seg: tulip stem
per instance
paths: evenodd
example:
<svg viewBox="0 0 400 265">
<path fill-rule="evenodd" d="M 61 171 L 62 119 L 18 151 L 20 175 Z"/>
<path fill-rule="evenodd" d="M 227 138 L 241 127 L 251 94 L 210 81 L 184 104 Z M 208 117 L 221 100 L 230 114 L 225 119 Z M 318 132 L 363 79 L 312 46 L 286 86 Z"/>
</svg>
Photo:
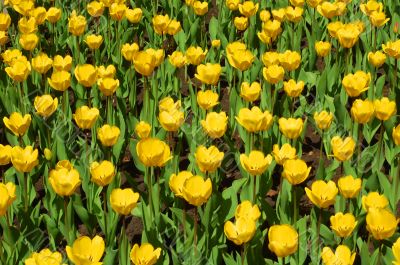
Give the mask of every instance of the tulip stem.
<svg viewBox="0 0 400 265">
<path fill-rule="evenodd" d="M 393 86 L 391 86 L 392 93 L 390 94 L 393 94 L 393 92 L 395 89 L 395 87 L 397 83 L 397 79 L 398 63 L 398 59 L 395 58 L 395 66 L 394 77 L 394 81 Z"/>
<path fill-rule="evenodd" d="M 197 220 L 198 211 L 197 207 L 195 207 L 194 212 L 194 240 L 193 238 L 194 242 L 194 252 L 196 258 L 197 255 L 197 225 L 198 227 Z"/>
<path fill-rule="evenodd" d="M 382 248 L 383 244 L 381 242 L 379 249 L 378 260 L 377 265 L 381 265 L 382 263 L 381 259 L 382 261 Z"/>
<path fill-rule="evenodd" d="M 400 157 L 398 154 L 397 159 L 397 172 L 396 176 L 394 180 L 395 193 L 394 193 L 395 195 L 396 193 L 395 202 L 398 202 L 398 194 L 399 188 L 400 182 L 399 184 L 400 176 Z"/>
<path fill-rule="evenodd" d="M 153 175 L 149 174 L 149 170 L 146 166 L 145 173 L 147 179 L 148 197 L 148 204 L 150 208 L 150 218 L 152 219 L 154 215 L 153 213 L 152 200 L 152 176 Z"/>
<path fill-rule="evenodd" d="M 103 203 L 104 219 L 104 232 L 106 240 L 106 242 L 108 242 L 107 231 L 107 191 L 105 187 L 103 187 Z"/>
<path fill-rule="evenodd" d="M 29 200 L 28 195 L 29 194 L 28 191 L 28 177 L 29 175 L 25 173 L 23 173 L 24 182 L 25 186 L 24 193 L 24 209 L 26 214 L 28 211 Z"/>
<path fill-rule="evenodd" d="M 186 241 L 186 203 L 187 202 L 183 201 L 184 205 L 183 206 L 183 212 L 182 223 L 184 238 L 185 243 Z"/>
<path fill-rule="evenodd" d="M 242 246 L 241 251 L 241 265 L 244 265 L 245 264 L 245 260 L 247 249 L 247 245 L 245 242 Z"/>
<path fill-rule="evenodd" d="M 72 241 L 70 237 L 70 228 L 71 230 L 70 223 L 70 219 L 68 213 L 68 202 L 69 204 L 68 198 L 70 198 L 65 196 L 64 199 L 64 222 L 66 234 L 67 234 L 66 237 L 68 245 L 71 245 L 72 243 Z"/>
<path fill-rule="evenodd" d="M 358 124 L 358 140 L 357 157 L 357 171 L 361 176 L 362 169 L 360 168 L 361 164 L 361 147 L 363 138 L 362 137 L 362 125 L 360 124 Z"/>
<path fill-rule="evenodd" d="M 297 198 L 296 187 L 295 185 L 292 185 L 293 208 L 293 224 L 295 227 L 297 222 L 298 216 Z"/>
</svg>

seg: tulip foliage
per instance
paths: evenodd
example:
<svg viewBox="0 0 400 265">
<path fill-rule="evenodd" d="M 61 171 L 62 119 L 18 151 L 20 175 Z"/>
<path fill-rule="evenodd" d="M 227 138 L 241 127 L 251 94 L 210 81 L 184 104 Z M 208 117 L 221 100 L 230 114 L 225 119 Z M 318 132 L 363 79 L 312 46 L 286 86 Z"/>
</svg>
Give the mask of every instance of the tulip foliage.
<svg viewBox="0 0 400 265">
<path fill-rule="evenodd" d="M 397 107 L 400 103 L 399 68 L 400 50 L 399 21 L 400 1 L 378 0 L 278 0 L 274 1 L 228 0 L 95 0 L 91 1 L 29 0 L 0 0 L 0 205 L 0 265 L 84 265 L 225 264 L 229 265 L 272 264 L 400 264 L 400 239 L 398 206 L 400 198 L 400 121 L 397 116 Z"/>
</svg>

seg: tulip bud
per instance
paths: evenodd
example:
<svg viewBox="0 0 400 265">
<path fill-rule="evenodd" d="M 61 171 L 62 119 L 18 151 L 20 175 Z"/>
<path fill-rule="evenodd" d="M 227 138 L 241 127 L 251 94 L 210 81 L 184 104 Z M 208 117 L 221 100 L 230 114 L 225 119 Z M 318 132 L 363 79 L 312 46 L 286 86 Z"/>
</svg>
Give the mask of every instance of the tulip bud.
<svg viewBox="0 0 400 265">
<path fill-rule="evenodd" d="M 197 102 L 201 109 L 208 110 L 209 110 L 215 106 L 219 103 L 218 98 L 219 97 L 218 93 L 214 92 L 211 90 L 201 91 L 200 89 L 197 94 Z"/>
<path fill-rule="evenodd" d="M 307 167 L 307 165 L 303 160 L 299 159 L 287 159 L 283 164 L 283 168 L 282 177 L 286 179 L 291 185 L 296 185 L 301 183 L 305 181 L 308 177 L 311 170 L 311 167 Z"/>
<path fill-rule="evenodd" d="M 272 125 L 273 121 L 273 117 L 269 111 L 266 111 L 262 112 L 257 106 L 253 106 L 252 109 L 244 108 L 240 109 L 239 112 L 238 116 L 235 117 L 238 123 L 242 126 L 249 132 L 254 132 L 265 131 L 269 129 Z"/>
<path fill-rule="evenodd" d="M 268 247 L 271 251 L 275 253 L 276 256 L 281 258 L 286 257 L 294 253 L 298 250 L 298 234 L 296 230 L 290 225 L 285 224 L 283 225 L 275 225 L 271 226 L 268 232 L 268 238 L 269 242 Z"/>
<path fill-rule="evenodd" d="M 97 130 L 97 136 L 103 146 L 108 147 L 115 145 L 120 135 L 120 130 L 118 127 L 114 126 L 110 126 L 109 124 L 106 124 Z"/>
<path fill-rule="evenodd" d="M 52 151 L 50 149 L 46 148 L 44 149 L 44 153 L 46 160 L 50 161 L 52 158 Z"/>
<path fill-rule="evenodd" d="M 291 139 L 297 139 L 301 134 L 302 133 L 304 124 L 302 119 L 300 118 L 295 119 L 293 118 L 280 118 L 278 122 L 279 124 L 279 129 L 280 131 L 286 138 Z"/>
<path fill-rule="evenodd" d="M 341 177 L 338 181 L 338 186 L 340 193 L 344 198 L 349 199 L 357 197 L 360 192 L 361 188 L 362 182 L 361 178 L 354 178 L 353 176 L 349 175 L 350 176 Z"/>
<path fill-rule="evenodd" d="M 217 112 L 208 112 L 205 120 L 201 120 L 200 123 L 202 126 L 207 135 L 213 139 L 219 138 L 223 136 L 225 133 L 227 129 L 228 119 L 225 112 L 215 113 Z"/>
</svg>

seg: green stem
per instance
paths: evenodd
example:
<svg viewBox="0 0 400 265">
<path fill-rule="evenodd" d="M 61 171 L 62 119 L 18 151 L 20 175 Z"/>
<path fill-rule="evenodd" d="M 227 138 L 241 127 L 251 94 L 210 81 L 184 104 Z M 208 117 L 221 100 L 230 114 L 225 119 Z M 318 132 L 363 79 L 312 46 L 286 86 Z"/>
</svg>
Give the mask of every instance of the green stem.
<svg viewBox="0 0 400 265">
<path fill-rule="evenodd" d="M 103 204 L 104 220 L 104 232 L 106 240 L 106 242 L 108 242 L 108 238 L 107 223 L 107 192 L 106 187 L 103 187 Z"/>
<path fill-rule="evenodd" d="M 26 173 L 23 173 L 24 183 L 24 210 L 26 214 L 28 211 L 29 204 L 29 200 L 28 183 L 28 176 L 30 176 Z"/>
<path fill-rule="evenodd" d="M 71 246 L 73 242 L 72 241 L 70 237 L 70 232 L 71 228 L 70 223 L 70 218 L 68 214 L 68 204 L 69 202 L 68 197 L 65 196 L 64 199 L 64 223 L 67 236 L 67 244 Z"/>
<path fill-rule="evenodd" d="M 194 212 L 194 237 L 193 241 L 194 245 L 194 253 L 196 258 L 197 254 L 197 242 L 198 238 L 197 237 L 197 232 L 198 220 L 197 222 L 198 216 L 198 211 L 197 207 L 195 207 Z"/>
<path fill-rule="evenodd" d="M 297 222 L 298 216 L 298 212 L 297 197 L 296 186 L 294 185 L 292 185 L 293 208 L 293 224 L 295 227 Z"/>
</svg>

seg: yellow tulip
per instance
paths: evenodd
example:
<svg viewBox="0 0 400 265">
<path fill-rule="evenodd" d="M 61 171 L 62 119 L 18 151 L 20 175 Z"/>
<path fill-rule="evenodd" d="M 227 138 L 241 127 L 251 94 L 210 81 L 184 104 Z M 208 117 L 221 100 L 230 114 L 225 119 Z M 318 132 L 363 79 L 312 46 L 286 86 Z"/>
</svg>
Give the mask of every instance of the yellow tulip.
<svg viewBox="0 0 400 265">
<path fill-rule="evenodd" d="M 219 103 L 218 98 L 219 97 L 218 93 L 214 92 L 211 90 L 201 91 L 200 89 L 197 94 L 197 102 L 201 109 L 208 110 L 212 108 L 218 104 Z"/>
<path fill-rule="evenodd" d="M 353 176 L 349 175 L 344 177 L 339 178 L 338 183 L 339 192 L 344 198 L 349 199 L 357 197 L 360 192 L 362 186 L 362 182 L 361 178 L 354 178 Z"/>
<path fill-rule="evenodd" d="M 301 183 L 305 181 L 308 177 L 311 170 L 311 167 L 307 167 L 307 165 L 303 160 L 299 159 L 287 159 L 283 164 L 283 168 L 282 177 L 286 179 L 291 185 L 296 185 Z"/>
<path fill-rule="evenodd" d="M 240 0 L 226 0 L 226 2 L 225 2 L 227 7 L 232 11 L 240 9 L 239 8 Z"/>
<path fill-rule="evenodd" d="M 57 71 L 52 73 L 51 78 L 48 78 L 47 80 L 50 86 L 55 90 L 63 92 L 69 88 L 71 84 L 71 75 L 69 72 L 65 71 Z"/>
<path fill-rule="evenodd" d="M 102 78 L 97 81 L 98 86 L 100 91 L 106 96 L 112 96 L 115 92 L 119 86 L 119 80 L 117 79 L 111 78 L 105 77 L 107 78 Z"/>
<path fill-rule="evenodd" d="M 250 52 L 252 51 L 247 50 L 245 44 L 240 42 L 234 42 L 227 45 L 226 49 L 228 61 L 231 66 L 241 71 L 245 71 L 245 70 L 249 69 L 255 59 L 254 55 Z"/>
<path fill-rule="evenodd" d="M 360 32 L 361 34 L 359 27 L 358 29 L 357 25 L 351 24 L 346 24 L 337 30 L 337 37 L 341 46 L 345 48 L 352 48 L 357 42 L 359 38 Z"/>
<path fill-rule="evenodd" d="M 266 22 L 270 20 L 271 16 L 271 13 L 267 10 L 261 10 L 259 15 L 260 19 L 262 22 Z"/>
<path fill-rule="evenodd" d="M 51 161 L 51 160 L 53 156 L 52 151 L 50 149 L 46 148 L 45 147 L 43 154 L 44 152 L 44 157 L 45 155 L 46 160 Z"/>
<path fill-rule="evenodd" d="M 136 152 L 138 156 L 140 161 L 147 167 L 162 167 L 172 158 L 170 149 L 168 145 L 164 142 L 156 138 L 144 138 L 139 141 L 136 146 Z"/>
<path fill-rule="evenodd" d="M 261 91 L 261 87 L 260 83 L 256 82 L 251 83 L 251 85 L 247 82 L 243 82 L 241 85 L 241 92 L 240 96 L 245 100 L 249 102 L 251 102 L 255 101 L 259 98 Z"/>
<path fill-rule="evenodd" d="M 271 65 L 267 67 L 264 67 L 263 70 L 263 76 L 267 82 L 271 83 L 272 84 L 276 84 L 281 81 L 283 80 L 285 71 L 284 68 L 278 65 Z"/>
<path fill-rule="evenodd" d="M 207 172 L 211 173 L 217 170 L 221 165 L 222 161 L 224 157 L 224 153 L 219 151 L 217 147 L 213 145 L 208 148 L 204 147 L 206 146 L 200 145 L 202 146 L 197 147 L 196 151 L 194 155 L 197 164 L 201 172 Z"/>
<path fill-rule="evenodd" d="M 322 2 L 326 0 L 307 0 L 307 3 L 310 7 L 315 8 Z"/>
<path fill-rule="evenodd" d="M 386 60 L 386 56 L 383 52 L 379 51 L 374 52 L 369 52 L 368 55 L 368 60 L 370 64 L 377 68 L 381 67 L 385 62 Z"/>
<path fill-rule="evenodd" d="M 319 14 L 324 17 L 328 19 L 330 19 L 338 15 L 338 6 L 336 3 L 326 2 L 322 2 L 316 7 Z"/>
<path fill-rule="evenodd" d="M 53 114 L 57 108 L 58 104 L 58 99 L 56 98 L 53 99 L 51 95 L 42 95 L 44 96 L 39 96 L 35 97 L 34 104 L 35 109 L 38 115 L 43 116 L 41 117 L 47 118 Z"/>
<path fill-rule="evenodd" d="M 145 51 L 139 51 L 134 55 L 133 60 L 135 71 L 147 77 L 151 75 L 153 73 L 154 69 L 156 66 L 156 59 L 154 55 L 150 54 Z"/>
<path fill-rule="evenodd" d="M 204 50 L 200 47 L 190 46 L 186 51 L 185 55 L 188 63 L 194 65 L 198 65 L 204 60 L 207 53 L 207 50 L 203 51 Z"/>
<path fill-rule="evenodd" d="M 53 24 L 57 22 L 61 17 L 61 13 L 62 13 L 60 8 L 55 7 L 51 7 L 47 10 L 46 14 L 46 18 L 49 22 Z"/>
<path fill-rule="evenodd" d="M 356 99 L 353 103 L 352 107 L 351 108 L 351 115 L 355 122 L 362 124 L 365 124 L 369 122 L 374 115 L 375 112 L 374 105 L 371 101 L 367 99 L 363 100 L 359 99 Z"/>
<path fill-rule="evenodd" d="M 114 78 L 114 77 L 116 73 L 116 69 L 114 65 L 111 64 L 106 67 L 103 65 L 96 67 L 96 71 L 98 76 L 98 78 Z"/>
<path fill-rule="evenodd" d="M 141 8 L 136 8 L 130 9 L 128 8 L 125 13 L 125 15 L 129 22 L 135 24 L 139 23 L 142 17 L 143 13 L 143 12 Z"/>
<path fill-rule="evenodd" d="M 303 12 L 304 12 L 303 8 L 299 7 L 295 6 L 297 7 L 288 6 L 287 8 L 286 6 L 285 16 L 288 21 L 296 23 L 300 21 L 302 18 Z"/>
<path fill-rule="evenodd" d="M 355 142 L 352 137 L 347 137 L 344 139 L 338 136 L 334 136 L 331 140 L 331 144 L 334 157 L 339 161 L 342 162 L 349 160 L 353 155 L 356 143 Z"/>
<path fill-rule="evenodd" d="M 96 121 L 99 115 L 99 111 L 97 108 L 93 107 L 94 108 L 90 108 L 87 106 L 82 106 L 78 108 L 77 108 L 73 116 L 74 119 L 79 128 L 84 129 L 91 129 Z"/>
<path fill-rule="evenodd" d="M 22 136 L 25 134 L 29 127 L 31 123 L 31 115 L 26 113 L 23 117 L 21 114 L 22 113 L 14 112 L 10 115 L 9 119 L 8 117 L 4 117 L 3 120 L 4 124 L 14 135 L 18 136 Z"/>
<path fill-rule="evenodd" d="M 382 48 L 383 50 L 387 55 L 396 59 L 400 59 L 400 40 L 397 40 L 393 42 L 391 41 L 387 42 L 386 44 L 382 44 Z"/>
<path fill-rule="evenodd" d="M 342 84 L 345 89 L 347 93 L 350 97 L 357 97 L 363 92 L 367 90 L 368 90 L 371 78 L 371 77 L 370 73 L 366 73 L 362 71 L 358 71 L 354 74 L 349 74 L 344 77 L 342 81 Z"/>
<path fill-rule="evenodd" d="M 8 41 L 8 39 L 7 32 L 3 31 L 0 31 L 0 46 L 5 45 Z"/>
<path fill-rule="evenodd" d="M 367 214 L 366 219 L 366 225 L 367 229 L 372 236 L 377 240 L 381 240 L 389 238 L 394 234 L 396 230 L 398 225 L 398 221 L 395 216 L 390 210 L 384 209 L 370 208 Z"/>
<path fill-rule="evenodd" d="M 328 112 L 324 110 L 324 111 L 314 113 L 314 119 L 318 128 L 322 130 L 328 130 L 331 125 L 332 121 L 334 117 L 334 114 L 330 112 Z"/>
<path fill-rule="evenodd" d="M 157 50 L 150 48 L 149 48 L 145 50 L 146 53 L 154 57 L 154 66 L 157 67 L 163 62 L 165 54 L 163 49 L 157 49 Z"/>
<path fill-rule="evenodd" d="M 279 62 L 280 64 L 285 70 L 290 71 L 296 70 L 300 65 L 301 61 L 301 55 L 296 51 L 292 51 L 286 50 L 285 52 L 280 54 L 279 58 Z"/>
<path fill-rule="evenodd" d="M 33 148 L 32 146 L 27 146 L 24 148 L 19 147 L 21 146 L 15 146 L 12 148 L 11 155 L 11 161 L 15 169 L 20 172 L 28 172 L 32 171 L 33 168 L 38 165 L 39 161 L 38 160 L 38 150 Z"/>
<path fill-rule="evenodd" d="M 296 81 L 292 79 L 288 80 L 290 81 L 284 82 L 284 90 L 286 94 L 290 97 L 294 98 L 295 97 L 299 97 L 304 88 L 304 82 L 302 81 L 300 81 L 296 83 Z"/>
<path fill-rule="evenodd" d="M 100 17 L 103 13 L 105 8 L 103 3 L 97 1 L 93 1 L 86 5 L 86 7 L 88 12 L 92 17 Z"/>
<path fill-rule="evenodd" d="M 199 1 L 194 1 L 193 5 L 192 6 L 194 11 L 196 15 L 201 16 L 205 15 L 208 11 L 208 2 L 204 1 L 203 2 Z"/>
<path fill-rule="evenodd" d="M 69 259 L 76 265 L 98 265 L 103 263 L 100 261 L 104 253 L 105 245 L 104 241 L 102 237 L 96 235 L 92 240 L 86 236 L 82 236 L 76 239 L 71 247 L 66 245 L 66 252 Z"/>
<path fill-rule="evenodd" d="M 204 180 L 203 177 L 196 175 L 198 176 L 193 176 L 188 178 L 184 183 L 182 190 L 183 198 L 190 204 L 194 206 L 200 206 L 207 202 L 212 193 L 212 184 L 210 179 Z"/>
<path fill-rule="evenodd" d="M 9 182 L 5 184 L 4 183 L 0 183 L 0 216 L 4 216 L 6 214 L 7 210 L 16 199 L 16 187 L 14 183 L 10 182 Z"/>
<path fill-rule="evenodd" d="M 72 66 L 72 57 L 68 55 L 67 54 L 64 58 L 60 55 L 56 55 L 53 59 L 53 67 L 55 70 L 56 71 L 70 71 Z"/>
<path fill-rule="evenodd" d="M 360 4 L 360 8 L 363 13 L 368 16 L 373 12 L 377 11 L 380 12 L 383 10 L 383 4 L 380 2 L 375 1 L 377 0 L 370 0 L 365 3 Z"/>
<path fill-rule="evenodd" d="M 305 190 L 307 196 L 314 205 L 320 208 L 327 208 L 335 203 L 336 196 L 338 192 L 336 185 L 333 181 L 330 181 L 326 182 L 322 180 L 317 180 L 312 183 L 311 190 L 310 189 L 306 187 Z"/>
<path fill-rule="evenodd" d="M 262 61 L 264 65 L 265 66 L 267 67 L 273 65 L 278 65 L 279 63 L 279 57 L 280 57 L 279 53 L 275 52 L 265 52 L 262 57 Z"/>
<path fill-rule="evenodd" d="M 22 17 L 18 22 L 18 29 L 21 34 L 29 34 L 36 33 L 38 28 L 37 27 L 36 19 L 33 17 L 28 18 L 26 17 Z"/>
<path fill-rule="evenodd" d="M 269 228 L 268 235 L 268 247 L 271 251 L 275 253 L 276 256 L 281 258 L 286 257 L 293 254 L 297 252 L 298 246 L 298 234 L 296 230 L 292 226 L 285 224 L 281 225 L 274 225 Z"/>
<path fill-rule="evenodd" d="M 343 214 L 341 211 L 330 217 L 331 228 L 335 233 L 337 236 L 342 237 L 346 237 L 350 236 L 357 225 L 358 222 L 356 220 L 353 214 L 349 213 Z"/>
<path fill-rule="evenodd" d="M 137 244 L 134 245 L 131 250 L 130 254 L 130 258 L 134 265 L 152 265 L 156 264 L 161 254 L 161 248 L 158 248 L 154 249 L 154 248 L 151 244 L 147 243 L 144 243 L 140 246 Z"/>
<path fill-rule="evenodd" d="M 110 126 L 109 124 L 106 124 L 97 130 L 97 136 L 103 146 L 110 147 L 116 144 L 118 139 L 120 135 L 120 130 L 118 127 L 114 126 Z"/>
<path fill-rule="evenodd" d="M 242 217 L 236 219 L 235 224 L 230 221 L 225 222 L 224 227 L 224 232 L 226 236 L 229 240 L 233 242 L 237 245 L 241 245 L 250 241 L 253 237 L 256 231 L 256 224 L 254 220 L 248 218 Z"/>
<path fill-rule="evenodd" d="M 126 43 L 122 45 L 121 52 L 125 60 L 129 61 L 133 61 L 137 52 L 139 51 L 139 47 L 137 43 L 131 43 L 133 44 Z"/>
<path fill-rule="evenodd" d="M 172 98 L 168 96 L 159 101 L 159 108 L 160 112 L 163 111 L 171 112 L 175 110 L 180 110 L 181 108 L 181 102 L 180 100 L 174 101 L 173 98 Z"/>
<path fill-rule="evenodd" d="M 174 66 L 174 67 L 179 68 L 183 67 L 186 63 L 186 57 L 182 52 L 178 51 L 174 51 L 168 58 L 170 63 Z"/>
<path fill-rule="evenodd" d="M 275 20 L 279 22 L 283 22 L 285 20 L 286 16 L 286 8 L 278 8 L 280 9 L 276 9 L 272 10 L 272 15 L 274 19 Z"/>
<path fill-rule="evenodd" d="M 378 11 L 374 11 L 370 14 L 369 18 L 372 25 L 376 27 L 383 27 L 390 19 L 391 18 L 386 18 L 386 14 L 383 12 Z"/>
<path fill-rule="evenodd" d="M 394 101 L 389 100 L 387 97 L 382 97 L 384 98 L 374 100 L 374 105 L 375 113 L 376 117 L 380 120 L 385 121 L 389 119 L 394 115 L 396 114 L 396 102 Z"/>
<path fill-rule="evenodd" d="M 139 199 L 139 193 L 133 192 L 133 190 L 129 188 L 123 189 L 116 188 L 118 189 L 113 189 L 110 196 L 110 203 L 113 210 L 119 214 L 124 215 L 129 215 L 131 212 L 136 206 Z"/>
<path fill-rule="evenodd" d="M 34 1 L 24 0 L 23 1 L 19 1 L 14 4 L 16 5 L 13 5 L 13 9 L 16 11 L 21 15 L 27 17 L 29 16 L 31 12 L 34 8 Z"/>
<path fill-rule="evenodd" d="M 255 221 L 255 222 L 260 218 L 261 214 L 261 213 L 257 205 L 253 205 L 250 201 L 246 200 L 245 200 L 236 207 L 235 213 L 235 217 L 236 219 L 243 218 L 249 219 Z"/>
<path fill-rule="evenodd" d="M 382 209 L 386 208 L 389 204 L 389 202 L 385 195 L 383 193 L 382 195 L 377 192 L 370 192 L 366 195 L 363 195 L 362 198 L 362 206 L 365 211 L 369 212 L 369 210 L 374 208 L 378 209 Z"/>
<path fill-rule="evenodd" d="M 7 31 L 9 27 L 11 24 L 11 18 L 9 14 L 7 13 L 0 13 L 0 31 Z"/>
<path fill-rule="evenodd" d="M 324 247 L 321 255 L 322 261 L 324 265 L 331 265 L 340 264 L 353 265 L 355 259 L 356 253 L 357 252 L 351 253 L 350 249 L 345 245 L 340 245 L 336 248 L 335 253 L 328 247 Z"/>
<path fill-rule="evenodd" d="M 100 35 L 91 34 L 87 36 L 86 35 L 85 42 L 89 48 L 93 50 L 99 49 L 99 48 L 103 42 L 103 37 Z"/>
<path fill-rule="evenodd" d="M 24 264 L 27 265 L 61 265 L 63 257 L 62 257 L 61 253 L 57 251 L 53 252 L 47 248 L 43 249 L 39 252 L 33 252 L 30 256 L 29 258 L 25 259 Z"/>
<path fill-rule="evenodd" d="M 253 106 L 251 109 L 245 108 L 240 109 L 239 112 L 238 116 L 235 117 L 238 123 L 242 126 L 249 132 L 256 132 L 268 130 L 271 126 L 273 122 L 273 118 L 269 111 L 266 111 L 262 112 L 257 106 Z"/>
<path fill-rule="evenodd" d="M 393 260 L 393 265 L 400 265 L 400 236 L 392 246 L 392 251 L 395 258 L 394 262 Z"/>
<path fill-rule="evenodd" d="M 77 15 L 76 11 L 74 10 L 73 10 L 68 20 L 68 30 L 71 34 L 75 36 L 79 36 L 83 34 L 85 30 L 87 22 L 85 17 L 81 15 Z"/>
<path fill-rule="evenodd" d="M 277 164 L 282 165 L 283 165 L 286 160 L 292 159 L 296 159 L 297 155 L 296 154 L 296 149 L 289 144 L 288 143 L 284 143 L 279 149 L 279 145 L 275 144 L 274 144 L 272 153 Z"/>
<path fill-rule="evenodd" d="M 272 156 L 268 154 L 267 156 L 264 156 L 263 152 L 254 150 L 252 150 L 248 156 L 245 154 L 241 154 L 240 157 L 240 162 L 242 167 L 250 174 L 254 176 L 258 175 L 262 175 L 272 162 Z"/>
<path fill-rule="evenodd" d="M 100 1 L 105 7 L 109 8 L 112 4 L 112 3 L 120 1 L 118 0 L 100 0 Z"/>
<path fill-rule="evenodd" d="M 305 0 L 290 0 L 291 5 L 292 5 L 296 7 L 300 7 L 304 6 L 305 2 Z"/>
<path fill-rule="evenodd" d="M 249 22 L 247 17 L 235 17 L 234 20 L 234 26 L 235 26 L 237 30 L 242 31 L 246 30 L 248 26 L 248 22 Z"/>
<path fill-rule="evenodd" d="M 71 196 L 80 185 L 81 184 L 80 175 L 79 173 L 68 160 L 61 160 L 56 165 L 55 169 L 51 170 L 49 174 L 49 181 L 54 191 L 60 196 Z"/>
<path fill-rule="evenodd" d="M 191 177 L 193 177 L 193 174 L 189 171 L 181 171 L 177 174 L 173 174 L 170 176 L 169 185 L 170 188 L 177 197 L 183 198 L 183 188 L 185 181 Z"/>
<path fill-rule="evenodd" d="M 228 119 L 225 112 L 215 113 L 217 112 L 209 112 L 211 113 L 207 113 L 206 118 L 205 120 L 201 120 L 200 123 L 202 126 L 207 135 L 213 139 L 219 138 L 223 136 L 225 133 L 227 129 Z"/>
<path fill-rule="evenodd" d="M 157 34 L 161 35 L 166 33 L 167 32 L 168 24 L 170 23 L 170 19 L 168 15 L 156 15 L 152 18 L 152 22 L 154 30 Z"/>
<path fill-rule="evenodd" d="M 10 163 L 11 161 L 11 155 L 12 147 L 9 145 L 4 145 L 0 144 L 0 166 L 6 165 Z"/>
<path fill-rule="evenodd" d="M 151 125 L 144 121 L 140 121 L 135 127 L 135 132 L 139 138 L 144 139 L 149 137 L 151 130 Z"/>
<path fill-rule="evenodd" d="M 201 64 L 197 66 L 196 71 L 195 77 L 203 83 L 205 84 L 212 85 L 216 85 L 218 82 L 221 72 L 222 68 L 220 64 L 216 63 L 217 64 L 206 63 L 208 64 Z"/>
<path fill-rule="evenodd" d="M 90 166 L 91 181 L 95 183 L 100 186 L 105 186 L 109 184 L 113 181 L 116 171 L 114 165 L 109 161 L 105 160 L 100 163 L 98 162 L 92 162 Z"/>
<path fill-rule="evenodd" d="M 174 19 L 172 19 L 168 25 L 167 30 L 167 32 L 168 34 L 173 36 L 174 35 L 181 31 L 182 27 L 181 29 L 181 23 L 178 21 Z"/>
<path fill-rule="evenodd" d="M 109 8 L 109 12 L 110 16 L 113 20 L 120 21 L 125 17 L 125 14 L 127 7 L 124 3 L 113 3 Z"/>
<path fill-rule="evenodd" d="M 329 55 L 329 54 L 331 50 L 331 44 L 329 42 L 319 41 L 315 43 L 315 48 L 317 55 L 321 57 L 325 57 L 325 56 Z"/>
<path fill-rule="evenodd" d="M 30 15 L 35 18 L 36 22 L 37 25 L 41 25 L 45 22 L 47 14 L 47 12 L 45 8 L 41 6 L 40 6 L 38 7 L 37 7 L 31 11 Z"/>
<path fill-rule="evenodd" d="M 21 51 L 17 49 L 9 49 L 7 50 L 1 54 L 2 58 L 4 63 L 9 66 L 13 64 L 13 62 L 20 58 L 21 56 L 22 58 L 25 56 L 23 56 Z M 23 61 L 29 62 L 27 60 L 23 59 Z"/>
<path fill-rule="evenodd" d="M 394 142 L 397 146 L 400 145 L 400 124 L 398 125 L 397 126 L 393 128 L 392 135 L 393 140 Z"/>
<path fill-rule="evenodd" d="M 239 11 L 242 15 L 246 17 L 250 17 L 256 14 L 258 10 L 259 6 L 259 4 L 254 4 L 254 2 L 252 1 L 244 1 L 243 3 L 238 5 Z"/>
<path fill-rule="evenodd" d="M 80 84 L 87 88 L 91 87 L 96 83 L 97 79 L 97 73 L 96 69 L 93 65 L 89 64 L 84 64 L 82 65 L 77 65 L 74 71 L 75 77 Z"/>
<path fill-rule="evenodd" d="M 15 81 L 16 82 L 22 82 L 26 80 L 31 71 L 31 65 L 24 55 L 20 57 L 16 58 L 11 62 L 11 66 L 5 68 L 5 70 L 9 77 Z"/>
<path fill-rule="evenodd" d="M 281 26 L 281 22 L 280 22 L 276 19 L 274 20 L 270 20 L 266 22 L 264 22 L 262 27 L 262 31 L 266 36 L 270 38 L 270 41 L 275 41 L 277 37 L 281 34 L 282 30 Z"/>
<path fill-rule="evenodd" d="M 40 52 L 36 57 L 32 59 L 32 66 L 34 70 L 41 74 L 45 74 L 52 66 L 53 60 L 50 58 L 49 58 L 47 54 Z"/>
<path fill-rule="evenodd" d="M 301 134 L 303 130 L 304 124 L 302 119 L 300 118 L 295 119 L 293 118 L 280 118 L 278 121 L 279 125 L 279 129 L 280 131 L 286 138 L 291 139 L 297 139 Z"/>
<path fill-rule="evenodd" d="M 333 21 L 335 22 L 330 22 L 327 26 L 327 28 L 331 37 L 333 38 L 337 38 L 337 32 L 345 25 L 340 21 Z"/>
<path fill-rule="evenodd" d="M 184 121 L 184 113 L 182 110 L 178 109 L 173 109 L 169 110 L 166 110 L 168 111 L 162 110 L 160 111 L 158 119 L 162 127 L 167 131 L 177 131 L 183 123 Z"/>
</svg>

